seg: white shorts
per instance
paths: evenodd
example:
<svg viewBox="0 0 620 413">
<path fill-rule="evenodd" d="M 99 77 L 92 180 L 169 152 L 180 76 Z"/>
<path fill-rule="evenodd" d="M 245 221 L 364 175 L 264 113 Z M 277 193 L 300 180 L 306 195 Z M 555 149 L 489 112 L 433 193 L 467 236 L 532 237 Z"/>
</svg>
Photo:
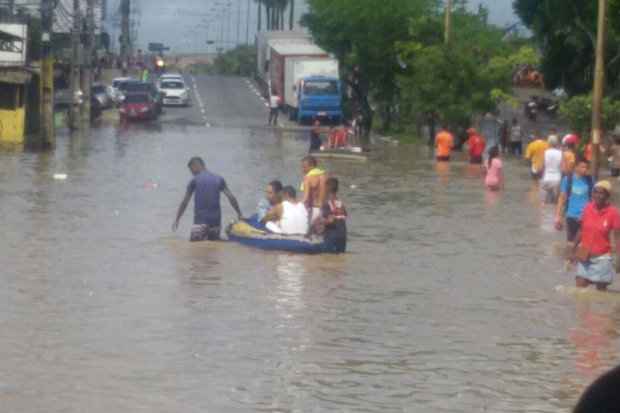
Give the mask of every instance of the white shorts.
<svg viewBox="0 0 620 413">
<path fill-rule="evenodd" d="M 322 213 L 321 208 L 315 207 L 313 207 L 311 213 L 311 224 L 314 224 L 316 220 L 317 220 L 322 217 Z"/>
</svg>

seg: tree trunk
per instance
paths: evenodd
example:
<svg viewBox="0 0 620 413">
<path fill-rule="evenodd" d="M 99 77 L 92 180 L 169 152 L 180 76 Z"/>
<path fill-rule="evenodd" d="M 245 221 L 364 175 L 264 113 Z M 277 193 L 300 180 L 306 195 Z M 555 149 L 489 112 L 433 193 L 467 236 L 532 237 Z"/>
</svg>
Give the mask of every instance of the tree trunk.
<svg viewBox="0 0 620 413">
<path fill-rule="evenodd" d="M 390 130 L 392 125 L 393 116 L 392 109 L 392 105 L 388 103 L 383 104 L 382 125 L 382 130 L 386 132 Z"/>
<path fill-rule="evenodd" d="M 268 31 L 272 29 L 271 24 L 271 10 L 269 6 L 265 6 L 266 8 L 266 27 Z"/>
<path fill-rule="evenodd" d="M 434 113 L 430 113 L 429 116 L 428 123 L 429 121 L 429 138 L 428 143 L 429 147 L 434 147 L 435 143 L 436 127 L 436 118 Z"/>
<path fill-rule="evenodd" d="M 289 0 L 289 13 L 290 11 L 289 18 L 289 30 L 294 30 L 295 22 L 295 0 Z"/>
</svg>

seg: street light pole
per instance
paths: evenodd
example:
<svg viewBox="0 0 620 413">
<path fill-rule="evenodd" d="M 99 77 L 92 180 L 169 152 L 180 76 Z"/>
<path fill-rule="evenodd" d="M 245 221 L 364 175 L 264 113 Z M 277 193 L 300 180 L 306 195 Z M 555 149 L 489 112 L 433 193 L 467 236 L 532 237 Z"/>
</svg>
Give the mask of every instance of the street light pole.
<svg viewBox="0 0 620 413">
<path fill-rule="evenodd" d="M 445 44 L 449 44 L 451 39 L 452 19 L 452 0 L 446 0 L 445 21 L 445 27 L 444 40 Z"/>
<path fill-rule="evenodd" d="M 598 26 L 594 83 L 593 89 L 592 136 L 593 176 L 596 181 L 598 179 L 600 164 L 600 147 L 602 132 L 602 104 L 604 92 L 605 68 L 605 60 L 606 24 L 607 0 L 598 0 Z"/>
<path fill-rule="evenodd" d="M 238 0 L 237 17 L 237 32 L 236 45 L 238 46 L 240 43 L 240 39 L 241 19 L 241 2 L 242 1 Z"/>
<path fill-rule="evenodd" d="M 44 147 L 53 148 L 55 144 L 54 113 L 54 59 L 51 44 L 51 39 L 53 28 L 53 23 L 54 5 L 52 0 L 41 0 L 41 25 L 42 33 L 41 37 L 42 45 L 41 77 L 40 76 L 41 90 L 40 108 L 41 114 L 41 137 L 40 142 Z"/>
<path fill-rule="evenodd" d="M 248 0 L 247 3 L 247 7 L 246 26 L 246 45 L 249 45 L 250 22 L 251 12 L 251 0 Z"/>
</svg>

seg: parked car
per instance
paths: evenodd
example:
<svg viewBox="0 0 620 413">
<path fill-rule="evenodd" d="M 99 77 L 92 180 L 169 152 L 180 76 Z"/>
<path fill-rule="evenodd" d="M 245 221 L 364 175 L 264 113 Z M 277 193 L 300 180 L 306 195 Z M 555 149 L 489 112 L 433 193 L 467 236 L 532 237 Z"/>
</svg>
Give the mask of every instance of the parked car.
<svg viewBox="0 0 620 413">
<path fill-rule="evenodd" d="M 124 95 L 126 96 L 130 94 L 147 94 L 151 96 L 156 105 L 157 115 L 161 114 L 162 110 L 163 102 L 163 97 L 153 83 L 134 80 L 129 80 L 120 83 L 119 88 Z"/>
<path fill-rule="evenodd" d="M 91 89 L 91 95 L 95 97 L 103 110 L 111 108 L 114 106 L 114 102 L 112 88 L 100 83 L 94 83 Z"/>
<path fill-rule="evenodd" d="M 160 81 L 160 85 L 159 89 L 163 96 L 163 105 L 176 105 L 187 106 L 189 103 L 189 90 L 186 86 L 183 80 L 173 80 L 165 79 Z"/>
<path fill-rule="evenodd" d="M 132 80 L 132 78 L 128 77 L 119 77 L 121 78 L 117 78 L 113 79 L 112 84 L 112 97 L 116 104 L 121 104 L 123 97 L 124 99 L 124 95 L 121 89 L 120 90 L 120 85 L 124 82 Z"/>
<path fill-rule="evenodd" d="M 121 120 L 147 120 L 156 119 L 159 115 L 157 108 L 157 103 L 151 95 L 147 93 L 130 93 L 125 95 L 125 98 L 119 109 Z"/>
</svg>

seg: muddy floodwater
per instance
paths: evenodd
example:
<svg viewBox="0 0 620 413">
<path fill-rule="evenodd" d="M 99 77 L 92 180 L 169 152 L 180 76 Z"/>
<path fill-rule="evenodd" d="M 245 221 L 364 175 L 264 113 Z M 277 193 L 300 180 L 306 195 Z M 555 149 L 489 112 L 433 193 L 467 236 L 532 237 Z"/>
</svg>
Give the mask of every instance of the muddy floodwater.
<svg viewBox="0 0 620 413">
<path fill-rule="evenodd" d="M 100 126 L 88 138 L 72 139 L 61 133 L 56 153 L 0 152 L 0 211 L 3 229 L 0 241 L 0 404 L 4 412 L 434 412 L 568 412 L 585 386 L 619 359 L 620 299 L 615 293 L 575 295 L 571 288 L 574 280 L 559 258 L 563 235 L 553 230 L 552 210 L 541 207 L 525 166 L 508 159 L 506 192 L 492 195 L 484 190 L 478 170 L 459 161 L 437 167 L 422 148 L 386 147 L 377 151 L 368 163 L 333 161 L 323 165 L 342 180 L 342 195 L 350 212 L 350 252 L 342 256 L 304 256 L 261 252 L 225 242 L 189 244 L 190 210 L 176 235 L 169 230 L 190 176 L 185 166 L 190 156 L 203 155 L 209 168 L 224 176 L 247 216 L 255 209 L 265 183 L 275 178 L 297 185 L 300 179 L 299 161 L 308 146 L 299 134 L 271 130 L 255 124 L 236 127 L 225 121 L 212 127 L 181 121 L 148 126 Z M 233 210 L 223 201 L 225 222 L 233 219 Z M 54 174 L 67 174 L 66 179 L 54 179 Z"/>
</svg>

